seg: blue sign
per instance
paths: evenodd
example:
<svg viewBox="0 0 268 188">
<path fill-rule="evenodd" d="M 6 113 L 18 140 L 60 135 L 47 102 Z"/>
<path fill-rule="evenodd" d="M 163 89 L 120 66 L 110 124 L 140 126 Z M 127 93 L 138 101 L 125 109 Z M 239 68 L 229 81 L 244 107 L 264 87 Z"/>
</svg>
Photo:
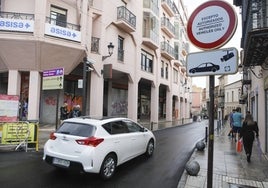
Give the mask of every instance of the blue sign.
<svg viewBox="0 0 268 188">
<path fill-rule="evenodd" d="M 47 70 L 43 71 L 43 77 L 55 76 L 59 76 L 64 74 L 64 69 L 62 68 L 59 68 L 55 69 Z"/>
<path fill-rule="evenodd" d="M 45 34 L 52 36 L 59 37 L 57 38 L 62 38 L 79 42 L 81 42 L 81 32 L 79 31 L 73 30 L 63 27 L 62 27 L 55 25 L 47 23 L 46 22 L 45 29 Z"/>
<path fill-rule="evenodd" d="M 33 32 L 34 30 L 34 21 L 32 20 L 24 20 L 14 19 L 10 19 L 0 18 L 0 30 L 11 31 L 29 32 Z"/>
</svg>

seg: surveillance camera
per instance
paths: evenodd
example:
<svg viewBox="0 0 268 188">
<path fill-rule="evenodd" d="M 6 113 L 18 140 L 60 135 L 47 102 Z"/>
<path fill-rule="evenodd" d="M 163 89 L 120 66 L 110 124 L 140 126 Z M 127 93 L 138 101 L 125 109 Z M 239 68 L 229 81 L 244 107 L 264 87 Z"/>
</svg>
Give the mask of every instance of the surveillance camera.
<svg viewBox="0 0 268 188">
<path fill-rule="evenodd" d="M 93 71 L 94 69 L 90 67 L 87 67 L 87 71 Z"/>
<path fill-rule="evenodd" d="M 229 54 L 225 55 L 221 58 L 220 59 L 222 62 L 227 61 L 233 57 L 234 57 L 234 53 L 230 52 L 232 53 L 227 53 Z"/>
</svg>

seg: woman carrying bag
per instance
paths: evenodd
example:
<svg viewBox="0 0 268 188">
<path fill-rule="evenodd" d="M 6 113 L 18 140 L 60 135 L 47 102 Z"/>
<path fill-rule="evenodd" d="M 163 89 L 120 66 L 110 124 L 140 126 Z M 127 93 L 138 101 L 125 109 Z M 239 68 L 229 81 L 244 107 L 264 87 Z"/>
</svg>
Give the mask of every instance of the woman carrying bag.
<svg viewBox="0 0 268 188">
<path fill-rule="evenodd" d="M 247 162 L 250 162 L 250 160 L 252 152 L 253 142 L 256 134 L 257 139 L 259 135 L 259 131 L 258 126 L 256 121 L 253 121 L 253 118 L 251 114 L 247 113 L 247 114 L 244 121 L 243 122 L 240 134 L 240 138 L 244 139 L 243 140 L 243 144 L 245 152 L 247 156 Z"/>
</svg>

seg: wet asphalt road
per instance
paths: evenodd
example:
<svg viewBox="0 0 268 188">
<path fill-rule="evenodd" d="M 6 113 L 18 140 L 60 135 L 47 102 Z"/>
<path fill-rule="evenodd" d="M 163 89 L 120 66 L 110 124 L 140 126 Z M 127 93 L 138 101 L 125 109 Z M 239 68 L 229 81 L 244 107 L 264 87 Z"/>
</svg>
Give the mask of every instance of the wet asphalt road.
<svg viewBox="0 0 268 188">
<path fill-rule="evenodd" d="M 206 121 L 202 121 L 187 125 L 160 130 L 154 132 L 157 140 L 157 147 L 152 158 L 147 159 L 146 157 L 142 156 L 136 158 L 118 167 L 116 174 L 110 181 L 103 181 L 98 175 L 58 170 L 42 161 L 42 151 L 36 152 L 35 151 L 21 152 L 0 151 L 0 184 L 2 188 L 17 188 L 21 187 L 36 188 L 55 188 L 62 187 L 66 188 L 70 187 L 79 188 L 85 187 L 90 188 L 159 188 L 176 188 L 179 180 L 184 170 L 184 167 L 191 155 L 196 143 L 200 140 L 204 138 L 205 134 Z"/>
</svg>

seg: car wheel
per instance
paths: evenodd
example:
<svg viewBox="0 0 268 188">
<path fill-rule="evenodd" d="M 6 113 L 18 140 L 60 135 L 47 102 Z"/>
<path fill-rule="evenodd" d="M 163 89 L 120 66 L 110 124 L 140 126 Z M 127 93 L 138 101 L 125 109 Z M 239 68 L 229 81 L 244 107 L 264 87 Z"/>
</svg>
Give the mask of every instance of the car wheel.
<svg viewBox="0 0 268 188">
<path fill-rule="evenodd" d="M 116 162 L 117 164 L 116 158 L 114 154 L 110 154 L 106 156 L 102 163 L 101 169 L 100 170 L 100 174 L 102 178 L 106 180 L 111 178 L 114 175 L 116 167 Z"/>
<path fill-rule="evenodd" d="M 212 68 L 212 72 L 216 72 L 218 70 L 216 68 Z"/>
<path fill-rule="evenodd" d="M 191 73 L 193 74 L 197 71 L 194 69 L 190 71 L 192 72 Z"/>
<path fill-rule="evenodd" d="M 146 151 L 145 155 L 148 157 L 151 157 L 153 155 L 154 149 L 154 143 L 152 139 L 148 142 Z"/>
</svg>

